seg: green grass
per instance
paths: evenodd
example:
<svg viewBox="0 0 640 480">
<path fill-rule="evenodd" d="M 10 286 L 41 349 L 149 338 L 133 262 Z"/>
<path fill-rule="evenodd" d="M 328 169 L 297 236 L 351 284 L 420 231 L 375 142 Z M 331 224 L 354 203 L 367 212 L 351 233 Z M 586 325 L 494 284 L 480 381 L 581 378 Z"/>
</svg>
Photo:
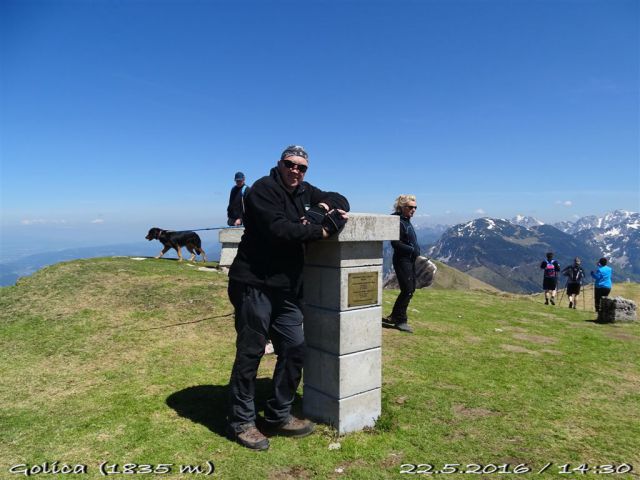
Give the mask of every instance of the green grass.
<svg viewBox="0 0 640 480">
<path fill-rule="evenodd" d="M 200 478 L 204 475 L 178 475 L 176 465 L 215 462 L 217 478 L 242 479 L 347 478 L 352 479 L 401 478 L 401 464 L 430 463 L 441 469 L 446 463 L 523 464 L 539 469 L 551 461 L 555 465 L 538 478 L 558 478 L 558 465 L 630 463 L 640 472 L 640 325 L 596 325 L 593 312 L 557 307 L 543 306 L 541 297 L 441 289 L 417 291 L 409 310 L 414 335 L 383 329 L 383 406 L 376 428 L 340 437 L 329 427 L 321 426 L 316 434 L 303 439 L 272 438 L 269 452 L 251 452 L 223 438 L 227 385 L 233 359 L 235 335 L 224 275 L 167 260 L 135 261 L 123 258 L 70 261 L 49 267 L 13 286 L 0 289 L 0 335 L 2 350 L 0 394 L 0 478 L 18 478 L 8 474 L 9 466 L 21 463 L 36 465 L 45 461 L 87 465 L 90 474 L 63 478 L 100 478 L 99 463 L 175 464 L 172 475 L 138 475 L 134 478 Z M 258 405 L 263 407 L 275 358 L 264 358 L 258 376 Z M 612 294 L 639 299 L 639 284 L 615 285 Z M 501 478 L 501 474 L 473 475 L 452 474 L 443 478 Z M 387 314 L 398 291 L 384 291 L 384 309 Z M 329 451 L 329 445 L 339 441 L 341 448 Z"/>
</svg>

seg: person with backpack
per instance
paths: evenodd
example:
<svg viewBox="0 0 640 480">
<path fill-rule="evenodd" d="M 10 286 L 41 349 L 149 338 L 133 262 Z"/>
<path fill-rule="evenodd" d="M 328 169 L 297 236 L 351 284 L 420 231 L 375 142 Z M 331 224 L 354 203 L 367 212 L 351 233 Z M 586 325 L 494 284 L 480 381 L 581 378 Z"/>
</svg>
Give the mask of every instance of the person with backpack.
<svg viewBox="0 0 640 480">
<path fill-rule="evenodd" d="M 541 261 L 540 268 L 544 270 L 543 283 L 543 287 L 545 298 L 545 305 L 551 304 L 555 306 L 555 301 L 557 286 L 557 282 L 558 272 L 560 272 L 560 267 L 557 261 L 552 257 L 554 256 L 553 252 L 548 252 L 546 255 L 546 260 Z"/>
<path fill-rule="evenodd" d="M 590 272 L 591 276 L 595 281 L 594 286 L 594 293 L 595 311 L 599 312 L 601 298 L 608 297 L 612 287 L 612 271 L 611 267 L 607 266 L 608 260 L 603 257 L 597 263 L 597 272 L 592 271 Z"/>
<path fill-rule="evenodd" d="M 249 188 L 245 183 L 245 175 L 241 172 L 236 172 L 234 179 L 236 184 L 231 190 L 230 193 L 229 202 L 227 210 L 227 225 L 232 226 L 239 226 L 243 225 L 243 217 L 245 208 L 244 201 Z"/>
<path fill-rule="evenodd" d="M 575 257 L 573 265 L 568 266 L 562 270 L 562 275 L 567 277 L 566 291 L 569 302 L 569 308 L 577 309 L 577 296 L 579 295 L 585 274 L 581 266 L 581 258 Z"/>
</svg>

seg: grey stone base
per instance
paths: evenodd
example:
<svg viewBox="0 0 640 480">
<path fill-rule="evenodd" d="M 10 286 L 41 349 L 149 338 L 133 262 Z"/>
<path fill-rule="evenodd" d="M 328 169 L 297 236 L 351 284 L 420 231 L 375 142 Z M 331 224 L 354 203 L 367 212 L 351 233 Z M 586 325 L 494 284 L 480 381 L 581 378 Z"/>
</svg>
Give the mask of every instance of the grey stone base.
<svg viewBox="0 0 640 480">
<path fill-rule="evenodd" d="M 637 320 L 637 310 L 635 302 L 621 297 L 610 298 L 606 297 L 601 299 L 597 322 L 602 323 L 623 323 L 632 322 Z"/>
<path fill-rule="evenodd" d="M 305 384 L 304 391 L 303 414 L 308 418 L 331 425 L 341 434 L 362 430 L 367 427 L 374 427 L 381 413 L 381 389 L 377 388 L 341 399 L 337 399 L 324 394 Z"/>
<path fill-rule="evenodd" d="M 219 264 L 220 267 L 229 267 L 232 263 L 236 255 L 240 241 L 244 232 L 244 228 L 240 227 L 232 228 L 221 229 L 219 232 L 219 240 L 222 245 L 221 250 L 221 256 Z"/>
<path fill-rule="evenodd" d="M 339 356 L 310 347 L 307 347 L 304 364 L 304 384 L 331 397 L 341 399 L 381 387 L 381 347 Z"/>
<path fill-rule="evenodd" d="M 308 346 L 337 355 L 342 355 L 370 349 L 380 347 L 382 343 L 382 330 L 381 326 L 382 306 L 376 306 L 341 312 L 333 310 L 328 310 L 306 305 L 304 309 L 304 327 L 306 342 Z"/>
</svg>

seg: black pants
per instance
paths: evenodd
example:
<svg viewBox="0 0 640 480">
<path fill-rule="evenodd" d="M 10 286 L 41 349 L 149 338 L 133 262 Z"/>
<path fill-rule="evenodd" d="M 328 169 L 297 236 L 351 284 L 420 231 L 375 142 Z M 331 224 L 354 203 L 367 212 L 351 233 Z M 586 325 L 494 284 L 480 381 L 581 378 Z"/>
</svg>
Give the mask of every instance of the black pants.
<svg viewBox="0 0 640 480">
<path fill-rule="evenodd" d="M 393 257 L 393 264 L 400 289 L 400 293 L 396 300 L 390 317 L 397 323 L 407 323 L 407 309 L 416 288 L 415 262 L 408 258 L 403 258 Z"/>
<path fill-rule="evenodd" d="M 601 298 L 605 297 L 609 297 L 608 296 L 611 290 L 611 288 L 601 287 L 595 287 L 594 289 L 594 293 L 595 311 L 597 312 L 599 311 L 600 303 Z"/>
<path fill-rule="evenodd" d="M 235 309 L 235 328 L 237 333 L 236 354 L 229 385 L 229 402 L 228 421 L 231 427 L 237 431 L 241 425 L 255 422 L 256 416 L 254 399 L 255 395 L 255 382 L 259 366 L 268 337 L 272 340 L 277 359 L 272 382 L 273 390 L 265 410 L 265 420 L 272 424 L 280 424 L 288 418 L 295 395 L 301 379 L 305 347 L 302 323 L 303 317 L 298 299 L 294 295 L 272 289 L 264 289 L 230 280 L 228 289 L 229 297 Z"/>
</svg>

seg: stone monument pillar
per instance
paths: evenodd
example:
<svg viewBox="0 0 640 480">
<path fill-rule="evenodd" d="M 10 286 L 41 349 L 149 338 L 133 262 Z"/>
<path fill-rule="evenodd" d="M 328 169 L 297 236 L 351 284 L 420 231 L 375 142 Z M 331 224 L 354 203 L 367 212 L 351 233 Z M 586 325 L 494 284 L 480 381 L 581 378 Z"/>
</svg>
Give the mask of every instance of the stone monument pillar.
<svg viewBox="0 0 640 480">
<path fill-rule="evenodd" d="M 221 254 L 219 266 L 225 268 L 229 268 L 231 265 L 237 253 L 238 246 L 244 231 L 244 227 L 237 227 L 233 228 L 220 229 L 219 233 L 219 240 L 221 244 Z"/>
<path fill-rule="evenodd" d="M 382 271 L 383 241 L 399 239 L 399 216 L 349 213 L 350 218 L 342 232 L 333 238 L 308 244 L 304 275 L 304 324 L 307 352 L 305 360 L 303 409 L 305 416 L 334 426 L 340 434 L 374 426 L 381 412 L 381 365 Z"/>
</svg>

